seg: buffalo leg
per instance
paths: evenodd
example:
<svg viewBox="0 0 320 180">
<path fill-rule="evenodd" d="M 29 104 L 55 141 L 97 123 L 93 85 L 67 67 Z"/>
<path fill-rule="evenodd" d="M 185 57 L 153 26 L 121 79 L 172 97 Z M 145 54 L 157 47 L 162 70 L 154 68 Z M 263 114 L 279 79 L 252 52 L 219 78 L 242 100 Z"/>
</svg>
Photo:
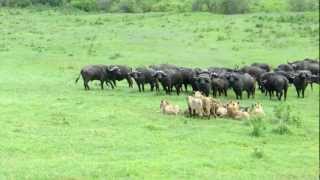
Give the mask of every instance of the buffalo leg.
<svg viewBox="0 0 320 180">
<path fill-rule="evenodd" d="M 140 84 L 142 85 L 142 90 L 144 93 L 144 83 Z"/>
<path fill-rule="evenodd" d="M 84 80 L 84 86 L 85 90 L 90 90 L 90 88 L 88 84 L 89 81 L 88 80 Z"/>
<path fill-rule="evenodd" d="M 104 81 L 102 80 L 100 80 L 101 89 L 103 90 L 104 89 L 103 84 L 104 86 Z"/>
<path fill-rule="evenodd" d="M 112 80 L 112 81 L 114 85 L 114 87 L 117 87 L 116 82 L 116 80 Z"/>
<path fill-rule="evenodd" d="M 176 90 L 178 96 L 179 95 L 182 88 L 182 86 L 181 85 L 177 85 L 175 86 Z"/>
<path fill-rule="evenodd" d="M 301 90 L 297 89 L 296 88 L 297 96 L 300 97 L 300 91 Z"/>
<path fill-rule="evenodd" d="M 271 100 L 272 95 L 272 91 L 270 90 L 268 90 L 269 94 L 269 99 Z"/>
<path fill-rule="evenodd" d="M 213 93 L 213 97 L 216 97 L 216 90 L 213 90 L 212 95 Z"/>
<path fill-rule="evenodd" d="M 281 102 L 282 95 L 282 91 L 281 90 L 278 94 L 278 98 Z"/>
<path fill-rule="evenodd" d="M 140 83 L 137 83 L 139 91 L 140 92 L 141 92 L 141 88 Z"/>
<path fill-rule="evenodd" d="M 112 90 L 113 88 L 114 90 L 114 86 L 112 82 L 110 81 L 107 82 L 111 85 Z"/>
<path fill-rule="evenodd" d="M 284 100 L 286 100 L 287 96 L 287 89 L 284 89 Z"/>
<path fill-rule="evenodd" d="M 126 79 L 129 85 L 129 88 L 133 88 L 133 83 L 131 78 L 129 77 L 126 78 Z"/>
</svg>

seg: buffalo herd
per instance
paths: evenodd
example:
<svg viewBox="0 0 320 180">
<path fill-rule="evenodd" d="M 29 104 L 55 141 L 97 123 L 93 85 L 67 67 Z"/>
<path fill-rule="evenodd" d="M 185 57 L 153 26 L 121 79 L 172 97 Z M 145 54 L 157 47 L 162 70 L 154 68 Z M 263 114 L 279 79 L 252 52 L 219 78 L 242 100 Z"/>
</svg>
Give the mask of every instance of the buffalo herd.
<svg viewBox="0 0 320 180">
<path fill-rule="evenodd" d="M 89 81 L 97 80 L 100 81 L 101 89 L 103 89 L 105 84 L 113 89 L 116 88 L 116 81 L 127 80 L 129 88 L 133 88 L 133 80 L 135 81 L 140 92 L 145 91 L 145 84 L 149 84 L 152 91 L 160 91 L 159 84 L 167 94 L 171 94 L 174 88 L 178 96 L 183 91 L 187 92 L 190 85 L 193 92 L 199 91 L 207 97 L 212 93 L 213 97 L 220 96 L 227 96 L 229 88 L 233 90 L 237 99 L 242 99 L 244 91 L 248 98 L 255 98 L 256 84 L 260 91 L 271 99 L 275 94 L 279 100 L 283 99 L 286 100 L 288 89 L 292 83 L 296 90 L 298 97 L 304 98 L 306 87 L 310 84 L 312 89 L 313 82 L 319 84 L 319 60 L 306 59 L 278 65 L 273 70 L 270 65 L 263 63 L 254 63 L 250 65 L 235 69 L 216 67 L 211 67 L 204 69 L 196 68 L 180 67 L 175 65 L 167 64 L 151 65 L 147 67 L 139 67 L 134 69 L 124 65 L 89 65 L 82 68 L 79 76 L 76 80 L 76 83 L 82 75 L 85 90 L 89 90 Z"/>
</svg>

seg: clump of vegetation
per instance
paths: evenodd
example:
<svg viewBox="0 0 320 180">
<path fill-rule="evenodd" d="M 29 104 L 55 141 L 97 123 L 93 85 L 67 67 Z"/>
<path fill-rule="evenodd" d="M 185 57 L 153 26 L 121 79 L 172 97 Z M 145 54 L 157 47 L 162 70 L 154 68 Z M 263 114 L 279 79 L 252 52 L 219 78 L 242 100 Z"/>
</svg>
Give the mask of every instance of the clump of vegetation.
<svg viewBox="0 0 320 180">
<path fill-rule="evenodd" d="M 258 148 L 254 148 L 253 155 L 252 153 L 253 157 L 254 157 L 258 159 L 260 159 L 264 157 L 264 153 L 262 149 Z"/>
<path fill-rule="evenodd" d="M 296 12 L 306 11 L 315 10 L 319 9 L 319 1 L 317 0 L 289 0 L 289 7 L 291 11 L 298 11 Z"/>
<path fill-rule="evenodd" d="M 85 11 L 94 11 L 117 12 L 133 13 L 148 12 L 179 12 L 202 11 L 226 14 L 238 14 L 252 12 L 272 12 L 295 11 L 317 11 L 319 8 L 319 0 L 285 0 L 281 1 L 277 0 L 263 0 L 259 1 L 253 0 L 183 0 L 185 1 L 177 0 L 144 0 L 146 1 L 138 0 L 0 0 L 0 6 L 19 7 L 26 7 L 36 5 L 42 5 L 55 7 L 59 6 L 76 8 Z"/>
<path fill-rule="evenodd" d="M 234 14 L 245 13 L 249 11 L 249 1 L 247 0 L 194 0 L 192 6 L 192 10 L 195 11 L 207 11 L 217 13 L 230 14 Z"/>
<path fill-rule="evenodd" d="M 255 117 L 257 118 L 253 118 L 249 120 L 249 123 L 251 127 L 251 132 L 250 134 L 255 137 L 259 137 L 262 136 L 263 130 L 265 130 L 266 126 L 265 128 L 265 124 L 262 118 L 260 117 Z"/>
<path fill-rule="evenodd" d="M 276 128 L 272 130 L 274 131 L 273 132 L 283 135 L 283 134 L 287 134 L 291 132 L 289 126 L 290 125 L 295 125 L 298 127 L 300 127 L 302 123 L 301 122 L 301 118 L 298 116 L 293 114 L 292 107 L 289 105 L 282 104 L 284 105 L 282 105 L 277 106 L 274 110 L 275 116 L 273 120 L 273 122 L 277 124 Z"/>
</svg>

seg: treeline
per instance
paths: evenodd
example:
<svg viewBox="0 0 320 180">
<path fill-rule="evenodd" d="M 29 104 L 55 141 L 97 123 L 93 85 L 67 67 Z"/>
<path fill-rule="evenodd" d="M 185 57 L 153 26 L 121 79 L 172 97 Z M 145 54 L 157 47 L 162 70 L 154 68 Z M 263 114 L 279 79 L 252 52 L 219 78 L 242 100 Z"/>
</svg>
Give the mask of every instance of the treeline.
<svg viewBox="0 0 320 180">
<path fill-rule="evenodd" d="M 234 14 L 256 12 L 270 12 L 293 11 L 317 11 L 319 8 L 319 0 L 0 0 L 0 6 L 17 7 L 25 7 L 43 5 L 47 6 L 76 8 L 85 11 L 121 12 L 130 13 L 153 12 L 182 12 L 199 11 L 216 13 L 227 14 Z"/>
</svg>

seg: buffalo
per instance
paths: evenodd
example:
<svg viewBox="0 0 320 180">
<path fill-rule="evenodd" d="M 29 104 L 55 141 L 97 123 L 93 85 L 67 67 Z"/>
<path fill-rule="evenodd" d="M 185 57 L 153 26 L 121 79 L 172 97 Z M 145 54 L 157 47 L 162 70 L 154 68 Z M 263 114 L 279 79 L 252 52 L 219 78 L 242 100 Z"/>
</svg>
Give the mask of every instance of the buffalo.
<svg viewBox="0 0 320 180">
<path fill-rule="evenodd" d="M 255 63 L 251 64 L 251 66 L 256 67 L 258 67 L 265 70 L 266 72 L 270 72 L 271 70 L 271 69 L 270 65 L 263 63 Z"/>
<path fill-rule="evenodd" d="M 283 94 L 284 98 L 284 100 L 286 100 L 288 87 L 289 85 L 288 79 L 284 76 L 279 74 L 273 73 L 269 73 L 271 74 L 266 74 L 263 80 L 262 81 L 262 85 L 263 87 L 266 91 L 266 93 L 269 93 L 269 98 L 271 99 L 273 93 L 275 90 L 278 100 L 281 100 Z"/>
<path fill-rule="evenodd" d="M 239 70 L 243 73 L 247 73 L 253 77 L 257 80 L 260 76 L 262 74 L 268 71 L 265 71 L 267 70 L 261 68 L 257 66 L 246 66 L 242 68 Z"/>
<path fill-rule="evenodd" d="M 282 64 L 278 65 L 278 67 L 274 70 L 277 71 L 281 71 L 290 72 L 294 72 L 294 67 L 293 69 L 292 65 L 286 64 Z"/>
<path fill-rule="evenodd" d="M 242 99 L 242 91 L 246 91 L 247 93 L 248 98 L 250 98 L 250 94 L 251 95 L 253 99 L 255 95 L 255 81 L 253 77 L 246 73 L 245 74 L 237 73 L 231 73 L 227 78 L 230 84 L 230 87 L 232 87 L 236 95 L 236 98 L 239 99 L 239 98 Z"/>
<path fill-rule="evenodd" d="M 128 74 L 130 74 L 130 75 L 135 81 L 139 89 L 139 92 L 143 91 L 144 93 L 144 85 L 147 83 L 151 84 L 150 85 L 151 91 L 153 91 L 155 87 L 157 92 L 158 90 L 159 92 L 159 86 L 157 80 L 152 76 L 157 72 L 154 70 L 149 68 L 143 67 L 138 67 L 140 68 L 136 68 L 136 70 Z"/>
<path fill-rule="evenodd" d="M 203 72 L 199 72 L 201 73 L 195 77 L 194 76 L 196 86 L 198 91 L 202 92 L 204 95 L 209 96 L 211 88 L 211 83 L 210 74 L 206 71 L 201 71 Z"/>
<path fill-rule="evenodd" d="M 226 96 L 227 96 L 227 91 L 229 87 L 229 83 L 227 79 L 223 77 L 220 77 L 214 73 L 214 74 L 211 75 L 211 87 L 214 98 L 215 97 L 217 96 L 217 92 L 218 93 L 220 97 L 222 93 L 223 94 Z"/>
<path fill-rule="evenodd" d="M 299 72 L 299 74 L 294 78 L 293 83 L 296 89 L 296 91 L 299 98 L 300 96 L 300 92 L 302 96 L 302 98 L 304 98 L 305 92 L 306 87 L 308 86 L 309 80 L 311 76 L 306 72 Z"/>
<path fill-rule="evenodd" d="M 187 91 L 187 86 L 190 85 L 191 85 L 194 91 L 196 90 L 195 84 L 194 77 L 196 74 L 194 70 L 190 68 L 180 67 L 179 70 L 181 73 L 183 80 L 183 84 L 185 88 L 185 91 Z"/>
<path fill-rule="evenodd" d="M 166 92 L 167 94 L 171 94 L 173 86 L 174 87 L 175 87 L 177 95 L 179 95 L 182 87 L 183 82 L 183 78 L 181 73 L 180 71 L 172 70 L 165 70 L 163 71 L 159 70 L 161 71 L 156 71 L 154 75 L 152 76 L 155 78 L 160 82 L 163 88 Z"/>
<path fill-rule="evenodd" d="M 133 87 L 133 82 L 130 76 L 131 71 L 132 73 L 132 68 L 129 67 L 124 65 L 110 65 L 110 68 L 116 67 L 120 69 L 120 73 L 118 72 L 116 73 L 112 72 L 108 72 L 108 77 L 109 75 L 110 79 L 113 83 L 116 88 L 116 81 L 120 81 L 126 79 L 128 83 L 130 89 L 131 88 Z"/>
<path fill-rule="evenodd" d="M 104 65 L 87 65 L 81 69 L 80 73 L 75 82 L 77 83 L 81 75 L 83 79 L 84 85 L 85 90 L 90 90 L 89 84 L 88 86 L 89 81 L 98 80 L 100 81 L 101 89 L 105 88 L 103 86 L 104 82 L 105 82 L 110 84 L 113 89 L 114 87 L 110 80 L 112 78 L 108 75 L 113 74 L 118 75 L 120 74 L 120 70 L 117 66 L 113 67 L 108 66 Z"/>
</svg>

